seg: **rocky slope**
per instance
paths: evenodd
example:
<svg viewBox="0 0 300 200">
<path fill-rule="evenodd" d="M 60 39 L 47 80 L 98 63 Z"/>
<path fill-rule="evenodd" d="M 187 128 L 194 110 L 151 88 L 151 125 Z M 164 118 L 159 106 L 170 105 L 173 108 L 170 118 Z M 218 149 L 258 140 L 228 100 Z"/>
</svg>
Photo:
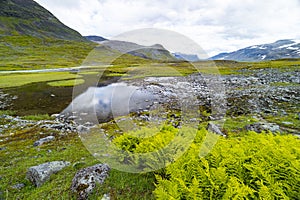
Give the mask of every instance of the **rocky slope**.
<svg viewBox="0 0 300 200">
<path fill-rule="evenodd" d="M 275 42 L 270 44 L 268 44 L 256 45 L 247 47 L 233 52 L 227 53 L 222 53 L 217 55 L 210 58 L 212 60 L 226 60 L 247 61 L 255 61 L 272 60 L 288 58 L 300 58 L 300 41 L 296 40 L 279 40 Z"/>
</svg>

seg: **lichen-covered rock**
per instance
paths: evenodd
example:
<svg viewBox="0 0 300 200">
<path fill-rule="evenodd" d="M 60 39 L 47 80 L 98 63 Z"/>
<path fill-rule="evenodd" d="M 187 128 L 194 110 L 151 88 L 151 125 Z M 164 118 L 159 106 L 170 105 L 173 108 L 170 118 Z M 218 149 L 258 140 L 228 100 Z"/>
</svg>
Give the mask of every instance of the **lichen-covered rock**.
<svg viewBox="0 0 300 200">
<path fill-rule="evenodd" d="M 49 162 L 41 164 L 42 165 L 34 166 L 29 168 L 26 174 L 26 176 L 34 185 L 38 187 L 45 183 L 49 179 L 52 174 L 56 173 L 66 167 L 70 165 L 70 162 L 62 161 L 52 161 L 54 162 Z"/>
<path fill-rule="evenodd" d="M 71 190 L 78 195 L 78 199 L 87 199 L 89 194 L 92 192 L 96 185 L 96 183 L 102 184 L 107 177 L 110 169 L 108 165 L 106 164 L 98 164 L 93 166 L 82 169 L 77 172 L 72 181 Z"/>
<path fill-rule="evenodd" d="M 47 143 L 56 139 L 55 138 L 54 136 L 47 136 L 49 137 L 42 138 L 39 140 L 34 142 L 33 146 L 40 146 L 44 144 L 45 143 Z"/>
</svg>

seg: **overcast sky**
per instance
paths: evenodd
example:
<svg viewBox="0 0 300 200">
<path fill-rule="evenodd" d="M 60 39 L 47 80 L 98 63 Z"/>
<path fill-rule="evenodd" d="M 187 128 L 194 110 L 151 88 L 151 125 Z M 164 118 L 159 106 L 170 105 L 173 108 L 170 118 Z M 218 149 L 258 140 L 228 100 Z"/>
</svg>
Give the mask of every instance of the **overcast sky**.
<svg viewBox="0 0 300 200">
<path fill-rule="evenodd" d="M 221 52 L 233 51 L 250 45 L 273 42 L 280 39 L 300 39 L 300 0 L 35 0 L 55 15 L 60 21 L 84 35 L 97 35 L 110 38 L 127 31 L 142 28 L 161 28 L 175 31 L 185 35 L 195 41 L 211 56 Z"/>
</svg>

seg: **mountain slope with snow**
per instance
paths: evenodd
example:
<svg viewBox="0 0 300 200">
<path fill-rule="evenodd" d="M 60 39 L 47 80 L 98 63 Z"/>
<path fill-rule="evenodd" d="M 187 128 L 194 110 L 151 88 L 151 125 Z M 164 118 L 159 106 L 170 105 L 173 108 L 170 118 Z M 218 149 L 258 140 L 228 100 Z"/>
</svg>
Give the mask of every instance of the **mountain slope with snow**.
<svg viewBox="0 0 300 200">
<path fill-rule="evenodd" d="M 287 40 L 279 40 L 273 43 L 268 44 L 256 45 L 244 48 L 233 52 L 227 53 L 222 53 L 217 55 L 210 58 L 212 60 L 226 60 L 247 61 L 254 61 L 273 60 L 287 58 L 300 58 L 300 40 L 291 40 L 285 39 Z"/>
</svg>

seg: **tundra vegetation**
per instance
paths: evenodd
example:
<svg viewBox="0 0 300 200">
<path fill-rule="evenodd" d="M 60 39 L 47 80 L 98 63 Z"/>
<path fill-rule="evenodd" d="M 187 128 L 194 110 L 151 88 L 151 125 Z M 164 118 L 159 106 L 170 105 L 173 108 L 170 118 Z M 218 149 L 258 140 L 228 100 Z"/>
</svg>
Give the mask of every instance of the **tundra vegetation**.
<svg viewBox="0 0 300 200">
<path fill-rule="evenodd" d="M 228 136 L 219 138 L 212 151 L 203 157 L 199 156 L 202 143 L 205 136 L 210 133 L 205 129 L 210 115 L 209 111 L 202 111 L 202 121 L 199 126 L 195 139 L 183 156 L 179 158 L 165 168 L 152 172 L 137 174 L 122 172 L 112 169 L 108 178 L 103 185 L 98 185 L 89 199 L 101 199 L 103 194 L 109 193 L 112 199 L 256 199 L 299 199 L 300 181 L 299 171 L 300 167 L 300 142 L 298 137 L 292 134 L 289 130 L 299 133 L 299 106 L 284 115 L 261 114 L 264 120 L 275 123 L 287 128 L 280 132 L 265 131 L 258 133 L 244 129 L 247 124 L 258 122 L 258 118 L 250 114 L 231 115 L 225 116 L 222 131 Z M 1 125 L 0 144 L 1 163 L 0 186 L 0 192 L 1 198 L 12 199 L 43 199 L 52 198 L 63 199 L 76 198 L 69 190 L 71 181 L 77 170 L 100 162 L 95 159 L 85 147 L 76 133 L 64 133 L 39 127 L 33 124 L 24 125 L 24 127 L 14 126 L 15 122 L 2 116 L 16 116 L 17 111 L 11 110 L 2 110 L 0 121 Z M 212 72 L 206 62 L 193 63 L 195 68 L 184 62 L 165 63 L 161 62 L 151 63 L 147 61 L 136 59 L 132 63 L 124 64 L 115 64 L 109 67 L 95 66 L 76 72 L 7 73 L 0 74 L 0 86 L 2 91 L 7 92 L 28 85 L 36 83 L 43 83 L 53 90 L 63 87 L 72 88 L 75 80 L 80 79 L 75 84 L 84 84 L 92 76 L 96 76 L 100 71 L 107 77 L 116 77 L 121 76 L 126 79 L 137 79 L 143 77 L 143 70 L 148 77 L 152 75 L 161 76 L 174 76 L 174 74 L 164 70 L 164 66 L 175 67 L 182 76 L 194 73 L 196 68 L 201 73 L 208 74 Z M 155 131 L 155 136 L 145 139 L 131 137 L 132 133 L 116 133 L 117 126 L 113 120 L 101 125 L 113 139 L 111 141 L 125 151 L 132 152 L 150 152 L 163 146 L 171 140 L 178 131 L 175 127 L 167 124 L 161 130 L 141 129 L 146 134 L 154 135 L 151 131 Z M 299 70 L 299 60 L 280 60 L 276 61 L 244 63 L 229 61 L 217 61 L 216 65 L 221 75 L 240 74 L 245 76 L 253 70 L 270 68 L 279 70 L 283 72 Z M 72 164 L 56 174 L 47 182 L 40 187 L 36 188 L 25 178 L 26 170 L 31 166 L 54 160 L 65 160 L 71 162 Z M 34 113 L 20 116 L 21 119 L 36 122 L 43 120 L 54 120 L 49 116 L 53 113 Z M 39 138 L 54 135 L 56 140 L 34 148 L 33 143 Z M 24 63 L 20 65 L 7 60 L 5 66 L 2 70 L 28 69 Z M 298 83 L 283 83 L 272 83 L 271 87 L 299 87 Z M 22 182 L 25 186 L 19 190 L 12 186 Z M 44 68 L 40 63 L 31 67 L 31 69 Z M 52 63 L 58 67 L 73 65 Z M 137 73 L 132 73 L 128 77 L 128 71 L 137 70 Z"/>
</svg>

